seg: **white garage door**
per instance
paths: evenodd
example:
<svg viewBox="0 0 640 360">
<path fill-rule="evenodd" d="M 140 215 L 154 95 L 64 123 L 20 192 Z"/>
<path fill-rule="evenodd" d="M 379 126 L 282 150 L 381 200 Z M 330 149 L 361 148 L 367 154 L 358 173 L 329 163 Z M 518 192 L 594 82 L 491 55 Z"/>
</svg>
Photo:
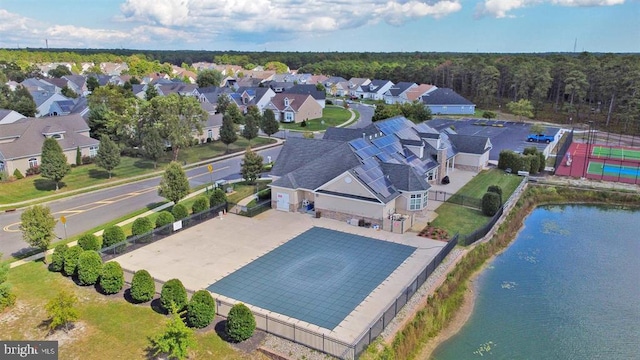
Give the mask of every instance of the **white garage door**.
<svg viewBox="0 0 640 360">
<path fill-rule="evenodd" d="M 289 212 L 289 194 L 285 193 L 277 193 L 277 210 L 285 211 Z"/>
</svg>

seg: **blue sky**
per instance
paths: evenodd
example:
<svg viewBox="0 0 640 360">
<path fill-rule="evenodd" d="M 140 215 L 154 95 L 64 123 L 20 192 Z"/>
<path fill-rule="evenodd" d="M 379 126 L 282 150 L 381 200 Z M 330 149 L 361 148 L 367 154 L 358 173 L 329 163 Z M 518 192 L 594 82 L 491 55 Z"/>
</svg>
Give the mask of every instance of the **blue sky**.
<svg viewBox="0 0 640 360">
<path fill-rule="evenodd" d="M 572 52 L 577 38 L 577 51 L 604 52 L 640 52 L 640 0 L 377 0 L 369 1 L 347 0 L 39 0 L 0 0 L 0 47 L 44 47 L 47 38 L 49 47 L 159 49 L 179 50 L 304 51 L 412 51 L 458 52 Z"/>
</svg>

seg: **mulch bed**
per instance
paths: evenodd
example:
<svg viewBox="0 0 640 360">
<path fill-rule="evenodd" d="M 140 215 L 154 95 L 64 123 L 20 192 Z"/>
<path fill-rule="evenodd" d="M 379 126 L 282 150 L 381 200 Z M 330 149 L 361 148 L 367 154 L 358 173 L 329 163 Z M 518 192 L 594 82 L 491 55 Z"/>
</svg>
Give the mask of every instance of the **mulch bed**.
<svg viewBox="0 0 640 360">
<path fill-rule="evenodd" d="M 447 241 L 448 241 L 450 237 L 447 232 L 446 230 L 435 227 L 429 225 L 422 230 L 418 233 L 418 236 L 424 237 L 436 240 Z"/>
</svg>

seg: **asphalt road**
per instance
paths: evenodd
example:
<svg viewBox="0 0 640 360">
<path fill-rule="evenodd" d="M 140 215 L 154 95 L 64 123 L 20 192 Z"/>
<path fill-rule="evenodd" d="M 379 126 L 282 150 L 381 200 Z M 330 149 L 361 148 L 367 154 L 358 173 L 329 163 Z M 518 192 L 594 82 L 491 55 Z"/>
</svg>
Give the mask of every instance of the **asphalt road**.
<svg viewBox="0 0 640 360">
<path fill-rule="evenodd" d="M 154 204 L 166 200 L 157 194 L 157 187 L 161 178 L 157 177 L 132 183 L 54 201 L 47 204 L 57 220 L 63 214 L 67 220 L 66 228 L 58 221 L 55 230 L 56 235 L 59 239 L 76 235 L 145 207 L 151 208 Z M 17 255 L 30 249 L 22 238 L 22 234 L 19 229 L 19 223 L 22 210 L 0 213 L 0 251 L 5 259 L 10 255 Z M 206 164 L 187 171 L 191 186 L 195 187 L 222 179 L 232 180 L 240 178 L 240 166 L 243 156 L 239 155 L 225 160 L 212 162 L 214 168 L 213 173 L 209 173 Z M 264 157 L 266 163 L 268 155 L 275 161 L 282 147 L 275 147 L 258 152 Z"/>
</svg>

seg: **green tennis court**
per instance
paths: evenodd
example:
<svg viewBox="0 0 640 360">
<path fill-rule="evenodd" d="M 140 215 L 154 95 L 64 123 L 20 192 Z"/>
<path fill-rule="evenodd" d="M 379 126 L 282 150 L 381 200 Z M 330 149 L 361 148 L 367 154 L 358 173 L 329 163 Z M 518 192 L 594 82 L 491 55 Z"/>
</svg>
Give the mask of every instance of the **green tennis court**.
<svg viewBox="0 0 640 360">
<path fill-rule="evenodd" d="M 599 157 L 605 157 L 615 159 L 623 160 L 640 161 L 640 150 L 637 150 L 621 148 L 602 146 L 594 146 L 592 149 L 592 155 Z"/>
<path fill-rule="evenodd" d="M 598 162 L 589 162 L 589 165 L 587 171 L 589 174 L 606 176 L 619 177 L 633 179 L 637 179 L 640 175 L 640 167 L 625 166 L 606 164 Z"/>
</svg>

